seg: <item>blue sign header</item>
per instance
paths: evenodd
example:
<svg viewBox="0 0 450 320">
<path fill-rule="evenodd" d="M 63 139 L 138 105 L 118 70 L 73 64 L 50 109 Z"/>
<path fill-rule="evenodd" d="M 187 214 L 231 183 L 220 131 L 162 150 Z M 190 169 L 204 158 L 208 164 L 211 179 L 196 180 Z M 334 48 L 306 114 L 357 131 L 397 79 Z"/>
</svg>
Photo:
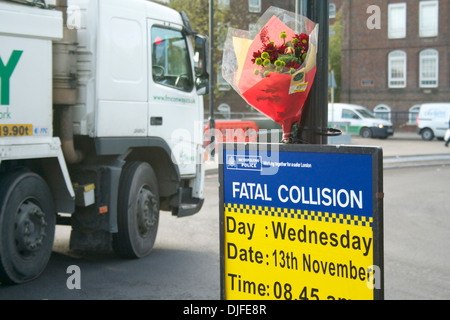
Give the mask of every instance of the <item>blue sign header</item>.
<svg viewBox="0 0 450 320">
<path fill-rule="evenodd" d="M 229 150 L 224 150 L 223 156 L 224 166 L 224 200 L 226 204 L 233 204 L 287 209 L 304 210 L 319 212 L 341 213 L 369 218 L 373 216 L 372 156 L 363 154 L 333 153 L 308 153 L 283 151 L 270 153 L 257 151 Z"/>
</svg>

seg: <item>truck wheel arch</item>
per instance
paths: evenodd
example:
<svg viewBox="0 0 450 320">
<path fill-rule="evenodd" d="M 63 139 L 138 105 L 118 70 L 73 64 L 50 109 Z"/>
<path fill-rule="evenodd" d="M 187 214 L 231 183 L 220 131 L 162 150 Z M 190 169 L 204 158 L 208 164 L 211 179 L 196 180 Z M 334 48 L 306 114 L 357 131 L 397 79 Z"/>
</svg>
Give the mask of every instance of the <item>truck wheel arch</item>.
<svg viewBox="0 0 450 320">
<path fill-rule="evenodd" d="M 95 138 L 95 144 L 96 154 L 100 156 L 107 156 L 115 155 L 120 157 L 126 155 L 123 160 L 128 161 L 144 161 L 149 163 L 154 170 L 158 181 L 159 193 L 160 197 L 169 197 L 177 193 L 181 177 L 178 165 L 173 160 L 171 156 L 171 150 L 167 142 L 160 138 L 154 137 L 148 137 L 146 138 Z"/>
<path fill-rule="evenodd" d="M 154 170 L 158 184 L 159 192 L 160 197 L 168 197 L 176 193 L 181 179 L 178 167 L 178 165 L 173 162 L 167 151 L 159 147 L 150 147 L 148 148 L 133 148 L 126 160 L 127 162 L 132 161 L 143 161 L 149 163 Z"/>
<path fill-rule="evenodd" d="M 75 208 L 75 199 L 71 188 L 70 181 L 67 181 L 63 172 L 64 168 L 62 169 L 58 158 L 54 157 L 49 158 L 35 159 L 30 159 L 25 162 L 17 163 L 14 161 L 3 161 L 2 166 L 6 165 L 7 171 L 24 169 L 37 174 L 46 182 L 50 190 L 50 192 L 54 200 L 54 204 L 57 212 L 61 212 L 72 213 Z M 61 186 L 66 186 L 66 188 L 62 188 Z"/>
</svg>

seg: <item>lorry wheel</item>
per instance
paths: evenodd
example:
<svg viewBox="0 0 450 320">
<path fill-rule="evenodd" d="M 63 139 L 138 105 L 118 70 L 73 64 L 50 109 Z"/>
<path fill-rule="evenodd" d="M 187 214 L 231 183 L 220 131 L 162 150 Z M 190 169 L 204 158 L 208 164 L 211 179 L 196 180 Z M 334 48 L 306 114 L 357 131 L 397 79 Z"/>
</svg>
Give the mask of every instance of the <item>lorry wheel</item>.
<svg viewBox="0 0 450 320">
<path fill-rule="evenodd" d="M 120 256 L 127 258 L 140 258 L 149 254 L 153 248 L 156 238 L 159 220 L 159 202 L 158 187 L 155 174 L 152 168 L 148 163 L 142 162 L 131 162 L 125 166 L 122 173 L 119 188 L 118 211 L 118 233 L 113 234 L 113 250 Z"/>
<path fill-rule="evenodd" d="M 45 181 L 38 175 L 28 172 L 18 172 L 6 175 L 1 183 L 0 194 L 1 209 L 0 214 L 0 282 L 8 284 L 20 284 L 35 279 L 44 271 L 50 258 L 53 246 L 56 221 L 56 213 L 51 193 Z"/>
</svg>

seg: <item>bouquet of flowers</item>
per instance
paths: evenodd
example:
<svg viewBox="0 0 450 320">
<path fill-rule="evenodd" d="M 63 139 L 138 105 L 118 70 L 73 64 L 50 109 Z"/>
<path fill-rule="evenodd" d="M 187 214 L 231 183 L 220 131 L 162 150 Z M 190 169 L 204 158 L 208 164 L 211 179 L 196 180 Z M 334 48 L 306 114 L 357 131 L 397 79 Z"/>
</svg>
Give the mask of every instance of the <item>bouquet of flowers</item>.
<svg viewBox="0 0 450 320">
<path fill-rule="evenodd" d="M 222 74 L 225 79 L 249 104 L 281 125 L 283 130 L 283 140 L 288 141 L 291 136 L 291 129 L 293 124 L 300 121 L 303 107 L 315 78 L 316 70 L 316 65 L 318 26 L 305 17 L 271 6 L 256 24 L 256 31 L 251 32 L 230 28 L 228 32 L 222 64 Z"/>
<path fill-rule="evenodd" d="M 271 72 L 275 72 L 293 75 L 301 66 L 306 59 L 309 46 L 309 36 L 304 33 L 295 36 L 291 41 L 286 42 L 287 35 L 285 30 L 280 33 L 280 39 L 282 39 L 283 43 L 277 46 L 274 41 L 267 40 L 268 42 L 263 44 L 263 49 L 253 53 L 253 57 L 252 62 L 258 66 L 261 66 L 261 69 L 256 69 L 255 74 L 257 75 L 261 73 L 264 77 L 269 76 Z"/>
</svg>

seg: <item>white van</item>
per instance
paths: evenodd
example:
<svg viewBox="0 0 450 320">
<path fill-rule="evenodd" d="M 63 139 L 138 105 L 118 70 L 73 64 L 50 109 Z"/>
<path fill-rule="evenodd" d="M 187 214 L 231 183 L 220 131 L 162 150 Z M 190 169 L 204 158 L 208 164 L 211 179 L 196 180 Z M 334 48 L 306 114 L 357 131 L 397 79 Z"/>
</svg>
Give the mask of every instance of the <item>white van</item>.
<svg viewBox="0 0 450 320">
<path fill-rule="evenodd" d="M 357 105 L 340 103 L 328 104 L 328 122 L 349 122 L 350 124 L 349 128 L 350 134 L 357 134 L 365 138 L 370 138 L 374 137 L 381 138 L 386 138 L 394 134 L 393 124 L 389 121 L 382 119 L 376 118 L 372 112 L 365 107 Z"/>
<path fill-rule="evenodd" d="M 449 129 L 450 113 L 450 103 L 429 103 L 427 104 L 422 104 L 420 108 L 419 115 L 417 119 L 418 134 L 422 136 L 422 139 L 426 141 L 430 141 L 435 138 L 442 139 L 445 135 L 447 129 Z"/>
</svg>

